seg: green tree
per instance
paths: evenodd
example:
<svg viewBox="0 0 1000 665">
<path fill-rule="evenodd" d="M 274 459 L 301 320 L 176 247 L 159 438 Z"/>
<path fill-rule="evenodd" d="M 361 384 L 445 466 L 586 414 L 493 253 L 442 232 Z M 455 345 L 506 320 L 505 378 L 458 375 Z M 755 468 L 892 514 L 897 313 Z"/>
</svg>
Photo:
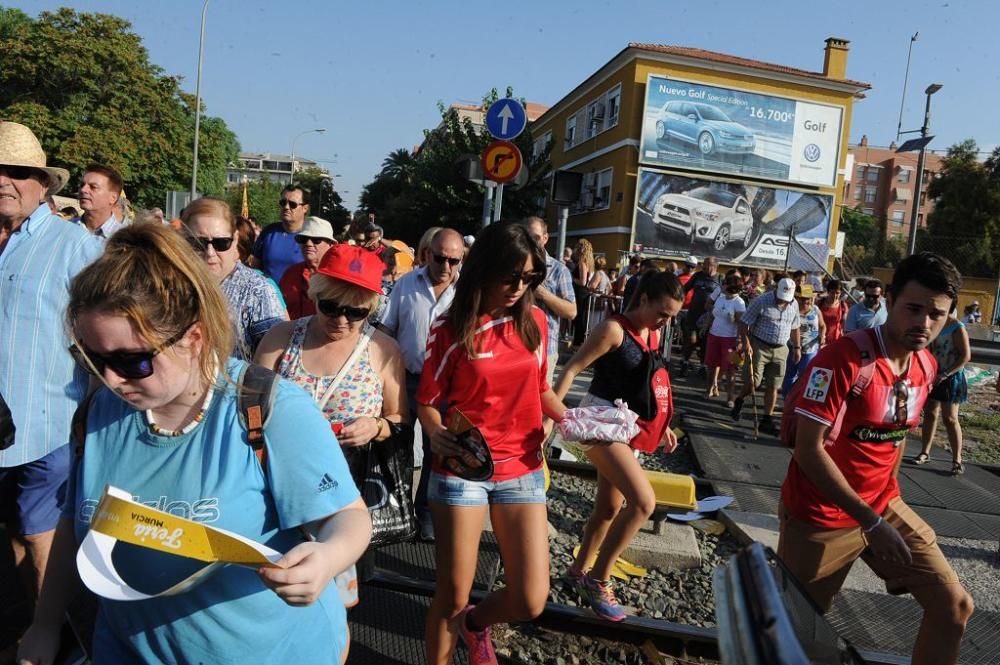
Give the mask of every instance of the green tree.
<svg viewBox="0 0 1000 665">
<path fill-rule="evenodd" d="M 149 61 L 148 53 L 129 22 L 111 15 L 80 13 L 66 7 L 54 12 L 42 12 L 35 21 L 12 9 L 0 12 L 0 117 L 28 125 L 40 140 L 51 162 L 71 171 L 71 191 L 86 165 L 92 162 L 106 163 L 122 172 L 128 196 L 139 206 L 163 205 L 166 192 L 190 187 L 194 123 L 194 97 L 181 91 L 179 77 L 169 75 Z M 220 118 L 202 117 L 200 144 L 199 189 L 210 194 L 223 194 L 226 164 L 236 159 L 240 148 L 235 136 Z"/>
<path fill-rule="evenodd" d="M 318 216 L 329 221 L 333 224 L 335 233 L 339 233 L 345 224 L 349 222 L 350 212 L 343 205 L 343 200 L 339 193 L 335 191 L 333 181 L 325 171 L 315 167 L 304 169 L 295 172 L 295 183 L 306 188 L 309 192 L 310 214 Z"/>
<path fill-rule="evenodd" d="M 278 200 L 285 183 L 272 181 L 266 177 L 262 176 L 258 179 L 248 181 L 246 185 L 249 216 L 261 226 L 265 226 L 278 220 L 279 216 Z M 235 215 L 240 215 L 242 206 L 243 185 L 229 190 L 226 197 Z"/>
<path fill-rule="evenodd" d="M 378 223 L 385 227 L 388 236 L 400 238 L 414 245 L 426 229 L 432 226 L 451 226 L 464 234 L 475 233 L 480 227 L 483 201 L 483 190 L 480 184 L 468 181 L 462 172 L 462 164 L 467 157 L 478 157 L 492 139 L 486 132 L 478 129 L 466 118 L 460 118 L 457 112 L 439 103 L 442 122 L 438 128 L 425 131 L 423 144 L 407 160 L 408 150 L 395 150 L 384 160 L 382 171 L 363 190 L 360 201 L 363 211 L 375 213 Z M 529 175 L 528 183 L 519 190 L 507 185 L 503 199 L 503 217 L 509 219 L 520 218 L 538 211 L 538 203 L 545 195 L 544 176 L 549 169 L 547 151 L 532 159 L 533 139 L 530 126 L 515 142 L 525 159 Z M 495 88 L 483 99 L 483 109 L 500 98 Z M 508 87 L 506 97 L 513 97 L 513 91 Z"/>
</svg>

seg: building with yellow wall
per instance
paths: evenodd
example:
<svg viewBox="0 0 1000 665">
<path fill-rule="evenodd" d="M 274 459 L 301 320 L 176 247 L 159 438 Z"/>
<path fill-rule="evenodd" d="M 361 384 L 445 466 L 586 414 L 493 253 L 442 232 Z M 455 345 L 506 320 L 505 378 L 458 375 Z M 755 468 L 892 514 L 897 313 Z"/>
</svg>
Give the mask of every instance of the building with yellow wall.
<svg viewBox="0 0 1000 665">
<path fill-rule="evenodd" d="M 828 222 L 822 229 L 825 241 L 833 248 L 840 208 L 852 105 L 871 86 L 846 78 L 848 41 L 827 38 L 822 72 L 813 72 L 699 49 L 632 43 L 551 107 L 532 126 L 536 152 L 549 147 L 552 169 L 583 173 L 583 187 L 579 201 L 570 208 L 567 227 L 567 245 L 584 236 L 613 264 L 642 244 L 642 254 L 672 256 L 716 254 L 714 245 L 732 246 L 730 260 L 743 253 L 744 262 L 761 263 L 741 249 L 744 242 L 774 241 L 767 224 L 788 210 L 775 201 L 796 199 L 799 194 L 813 195 L 828 212 Z M 664 212 L 655 225 L 657 249 L 638 239 L 636 225 L 648 224 L 654 206 Z M 650 81 L 667 94 L 691 95 L 700 98 L 652 108 Z M 641 169 L 664 192 L 674 195 L 643 200 L 639 195 Z M 824 126 L 834 152 L 810 141 L 804 128 Z M 802 182 L 819 176 L 803 169 L 821 170 L 806 162 L 830 160 L 825 182 Z M 721 192 L 721 205 L 743 199 L 724 210 L 718 202 L 700 204 L 696 196 Z M 748 207 L 760 215 L 753 234 L 739 225 L 749 217 Z M 830 123 L 802 119 L 807 108 L 837 120 Z M 723 120 L 702 101 L 721 100 L 716 106 L 731 109 Z M 645 143 L 662 128 L 665 134 L 650 151 Z M 687 225 L 669 217 L 683 209 L 690 218 Z M 553 224 L 558 217 L 558 208 L 550 203 L 546 216 Z M 735 216 L 727 230 L 716 229 L 727 215 Z M 691 206 L 669 203 L 674 199 L 695 203 Z M 689 141 L 688 131 L 703 133 Z M 800 171 L 790 178 L 784 169 Z M 680 118 L 662 123 L 658 117 Z"/>
</svg>

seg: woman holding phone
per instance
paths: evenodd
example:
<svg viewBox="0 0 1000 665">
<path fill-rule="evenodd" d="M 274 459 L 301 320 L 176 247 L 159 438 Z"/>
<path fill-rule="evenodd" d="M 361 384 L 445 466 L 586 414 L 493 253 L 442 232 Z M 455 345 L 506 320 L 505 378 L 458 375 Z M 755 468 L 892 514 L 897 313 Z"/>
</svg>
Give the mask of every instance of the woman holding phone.
<svg viewBox="0 0 1000 665">
<path fill-rule="evenodd" d="M 543 610 L 549 591 L 549 559 L 542 448 L 543 440 L 542 415 L 561 420 L 565 408 L 546 382 L 546 317 L 534 304 L 533 291 L 545 278 L 545 254 L 522 225 L 492 224 L 480 232 L 465 261 L 449 312 L 432 324 L 420 386 L 416 395 L 418 418 L 429 436 L 434 457 L 428 492 L 436 538 L 437 587 L 428 616 L 426 638 L 428 663 L 449 664 L 459 636 L 468 645 L 471 665 L 497 663 L 490 636 L 491 624 L 531 620 Z M 444 460 L 466 453 L 445 424 L 462 416 L 481 433 L 493 462 L 493 477 L 475 482 L 458 476 Z M 506 572 L 507 587 L 494 592 L 473 608 L 468 602 L 476 568 L 479 542 L 488 509 Z"/>
</svg>

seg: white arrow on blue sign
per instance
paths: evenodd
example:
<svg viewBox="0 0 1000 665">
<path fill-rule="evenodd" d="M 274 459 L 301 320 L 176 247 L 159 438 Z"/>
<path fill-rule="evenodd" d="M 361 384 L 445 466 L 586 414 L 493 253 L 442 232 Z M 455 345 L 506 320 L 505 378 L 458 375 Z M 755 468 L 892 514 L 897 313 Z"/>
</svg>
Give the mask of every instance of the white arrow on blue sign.
<svg viewBox="0 0 1000 665">
<path fill-rule="evenodd" d="M 494 102 L 487 111 L 485 118 L 486 127 L 491 135 L 500 140 L 512 140 L 523 132 L 527 123 L 527 116 L 524 108 L 517 100 L 506 98 Z"/>
</svg>

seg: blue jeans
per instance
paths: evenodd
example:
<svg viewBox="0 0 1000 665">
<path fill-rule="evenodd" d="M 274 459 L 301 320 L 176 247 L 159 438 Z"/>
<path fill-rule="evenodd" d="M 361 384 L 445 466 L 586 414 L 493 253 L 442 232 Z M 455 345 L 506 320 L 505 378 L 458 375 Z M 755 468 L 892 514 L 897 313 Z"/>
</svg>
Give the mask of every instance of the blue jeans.
<svg viewBox="0 0 1000 665">
<path fill-rule="evenodd" d="M 789 361 L 786 368 L 786 372 L 781 391 L 782 397 L 786 397 L 798 377 L 804 374 L 809 364 L 818 353 L 818 349 L 811 352 L 802 354 L 799 362 L 794 364 Z"/>
</svg>

